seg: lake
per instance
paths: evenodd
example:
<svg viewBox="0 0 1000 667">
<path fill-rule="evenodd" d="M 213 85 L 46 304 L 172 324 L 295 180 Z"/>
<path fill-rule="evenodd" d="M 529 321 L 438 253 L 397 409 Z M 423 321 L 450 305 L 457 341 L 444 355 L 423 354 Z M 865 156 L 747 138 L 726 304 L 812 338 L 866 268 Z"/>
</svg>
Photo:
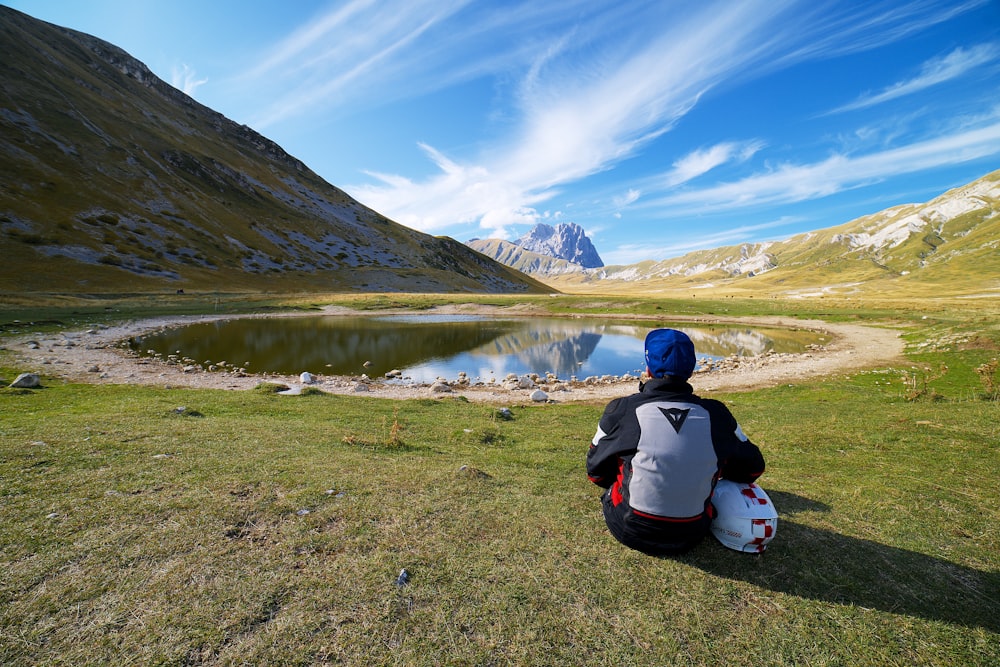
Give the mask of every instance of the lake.
<svg viewBox="0 0 1000 667">
<path fill-rule="evenodd" d="M 492 317 L 418 314 L 381 316 L 321 316 L 246 318 L 192 324 L 130 339 L 127 346 L 141 355 L 170 355 L 206 366 L 222 362 L 256 373 L 335 375 L 381 377 L 393 370 L 402 371 L 402 382 L 430 382 L 439 377 L 454 381 L 463 371 L 471 381 L 501 380 L 508 374 L 553 374 L 564 380 L 594 376 L 639 374 L 644 370 L 643 341 L 649 330 L 671 324 L 577 318 L 498 318 Z M 809 345 L 827 342 L 823 335 L 808 331 L 731 325 L 674 325 L 692 337 L 699 360 L 763 354 L 804 352 Z"/>
</svg>

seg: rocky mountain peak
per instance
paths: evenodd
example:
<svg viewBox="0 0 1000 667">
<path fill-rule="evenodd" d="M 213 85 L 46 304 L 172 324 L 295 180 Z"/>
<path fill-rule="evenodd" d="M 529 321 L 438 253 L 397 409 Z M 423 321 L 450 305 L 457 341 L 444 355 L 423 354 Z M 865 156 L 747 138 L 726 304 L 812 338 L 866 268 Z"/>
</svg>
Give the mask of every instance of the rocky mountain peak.
<svg viewBox="0 0 1000 667">
<path fill-rule="evenodd" d="M 528 251 L 561 259 L 589 268 L 599 268 L 605 265 L 583 228 L 574 223 L 561 223 L 553 227 L 546 224 L 538 224 L 514 243 Z"/>
</svg>

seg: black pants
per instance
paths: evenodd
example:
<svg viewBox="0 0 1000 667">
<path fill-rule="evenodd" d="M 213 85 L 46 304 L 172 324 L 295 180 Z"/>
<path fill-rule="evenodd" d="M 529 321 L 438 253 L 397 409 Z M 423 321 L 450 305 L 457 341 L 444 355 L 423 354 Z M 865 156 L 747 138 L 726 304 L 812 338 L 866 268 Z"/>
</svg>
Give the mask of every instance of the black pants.
<svg viewBox="0 0 1000 667">
<path fill-rule="evenodd" d="M 710 520 L 707 516 L 702 521 L 677 523 L 659 521 L 634 514 L 625 501 L 615 506 L 611 499 L 611 490 L 609 489 L 601 496 L 605 520 L 610 532 L 619 542 L 632 549 L 654 556 L 668 556 L 682 554 L 699 544 L 709 532 Z"/>
</svg>

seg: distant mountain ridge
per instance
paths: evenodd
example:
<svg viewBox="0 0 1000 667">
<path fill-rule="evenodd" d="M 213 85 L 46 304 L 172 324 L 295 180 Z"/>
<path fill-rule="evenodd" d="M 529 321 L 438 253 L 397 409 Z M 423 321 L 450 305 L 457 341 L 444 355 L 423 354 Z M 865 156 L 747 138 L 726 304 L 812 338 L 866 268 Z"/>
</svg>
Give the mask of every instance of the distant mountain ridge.
<svg viewBox="0 0 1000 667">
<path fill-rule="evenodd" d="M 145 65 L 119 48 L 94 37 L 40 21 L 0 5 L 0 201 L 0 292 L 142 290 L 170 288 L 209 289 L 525 292 L 552 291 L 538 281 L 478 254 L 452 238 L 431 236 L 402 226 L 371 210 L 328 183 L 272 141 L 206 107 L 156 77 Z"/>
<path fill-rule="evenodd" d="M 541 280 L 569 273 L 578 273 L 586 270 L 581 265 L 547 255 L 529 251 L 512 242 L 498 239 L 472 239 L 466 242 L 469 247 L 486 256 L 524 273 L 536 277 Z"/>
<path fill-rule="evenodd" d="M 513 242 L 497 239 L 470 239 L 466 244 L 477 251 L 508 266 L 541 279 L 605 266 L 603 260 L 582 227 L 574 223 L 561 223 L 555 226 L 544 224 L 536 225 L 518 240 Z"/>
<path fill-rule="evenodd" d="M 618 291 L 629 285 L 639 288 L 679 286 L 711 287 L 719 281 L 748 290 L 767 288 L 791 292 L 812 287 L 850 292 L 868 284 L 887 288 L 890 284 L 937 286 L 941 292 L 958 293 L 1000 289 L 1000 171 L 995 171 L 969 184 L 951 190 L 925 203 L 900 205 L 833 227 L 796 235 L 782 241 L 743 244 L 693 252 L 677 258 L 606 267 L 563 276 L 547 281 L 558 287 L 597 285 Z"/>
<path fill-rule="evenodd" d="M 514 243 L 528 251 L 561 259 L 588 268 L 597 268 L 605 266 L 596 249 L 582 227 L 574 223 L 559 223 L 555 227 L 545 224 L 538 224 Z"/>
</svg>

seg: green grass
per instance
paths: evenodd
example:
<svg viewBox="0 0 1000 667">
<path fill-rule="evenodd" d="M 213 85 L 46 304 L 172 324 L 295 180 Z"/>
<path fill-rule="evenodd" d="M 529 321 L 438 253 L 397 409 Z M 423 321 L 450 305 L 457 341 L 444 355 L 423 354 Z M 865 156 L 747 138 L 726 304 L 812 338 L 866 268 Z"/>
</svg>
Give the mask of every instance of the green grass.
<svg viewBox="0 0 1000 667">
<path fill-rule="evenodd" d="M 776 539 L 761 557 L 730 552 L 711 540 L 679 559 L 654 559 L 626 549 L 610 538 L 599 512 L 599 490 L 585 479 L 584 457 L 603 404 L 512 407 L 513 420 L 498 419 L 495 407 L 452 399 L 391 401 L 370 398 L 61 384 L 46 377 L 43 389 L 0 396 L 0 665 L 201 664 L 509 664 L 1000 665 L 1000 537 L 998 533 L 1000 402 L 984 400 L 974 368 L 996 356 L 992 325 L 947 314 L 925 331 L 941 344 L 925 347 L 901 365 L 723 397 L 769 460 L 762 481 L 782 515 Z M 907 400 L 906 375 L 943 362 L 950 370 L 929 383 L 936 395 Z M 412 578 L 401 588 L 395 581 L 404 567 Z M 911 313 L 901 320 L 927 322 Z"/>
</svg>

